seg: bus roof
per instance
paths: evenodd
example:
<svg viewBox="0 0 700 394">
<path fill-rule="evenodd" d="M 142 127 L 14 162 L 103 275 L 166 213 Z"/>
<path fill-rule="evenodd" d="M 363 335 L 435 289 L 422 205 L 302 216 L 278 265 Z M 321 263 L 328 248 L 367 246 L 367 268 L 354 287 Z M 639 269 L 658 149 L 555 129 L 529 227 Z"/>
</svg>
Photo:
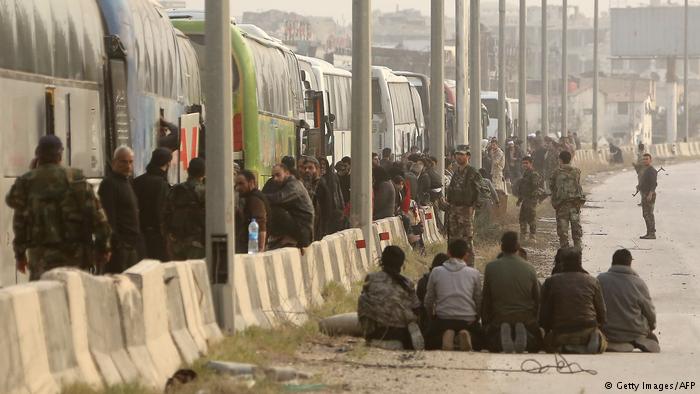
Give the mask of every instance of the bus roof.
<svg viewBox="0 0 700 394">
<path fill-rule="evenodd" d="M 382 66 L 372 66 L 372 77 L 376 78 L 380 78 L 385 80 L 388 82 L 400 83 L 402 82 L 409 83 L 408 78 L 394 74 L 392 70 L 386 67 Z"/>
<path fill-rule="evenodd" d="M 337 75 L 350 77 L 353 75 L 349 71 L 336 67 L 330 63 L 321 59 L 305 56 L 300 55 L 296 55 L 298 61 L 307 63 L 312 66 L 320 68 L 324 74 Z"/>
<path fill-rule="evenodd" d="M 231 24 L 233 29 L 235 27 L 240 34 L 247 38 L 252 39 L 262 45 L 270 47 L 274 47 L 287 52 L 292 52 L 282 41 L 276 38 L 272 37 L 259 27 L 251 24 L 237 24 L 234 18 L 231 18 Z M 177 9 L 167 11 L 170 19 L 176 21 L 182 21 L 203 22 L 205 19 L 205 12 L 201 10 L 185 10 Z M 204 34 L 203 30 L 200 34 Z"/>
</svg>

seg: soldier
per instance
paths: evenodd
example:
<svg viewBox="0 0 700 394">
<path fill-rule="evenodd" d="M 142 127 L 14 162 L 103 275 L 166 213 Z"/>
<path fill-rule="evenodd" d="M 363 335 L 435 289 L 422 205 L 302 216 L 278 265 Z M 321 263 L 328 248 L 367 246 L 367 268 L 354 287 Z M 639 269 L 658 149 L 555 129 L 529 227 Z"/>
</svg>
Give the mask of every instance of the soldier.
<svg viewBox="0 0 700 394">
<path fill-rule="evenodd" d="M 639 183 L 637 188 L 641 194 L 643 216 L 646 226 L 647 231 L 645 235 L 641 236 L 640 239 L 656 239 L 656 233 L 654 211 L 654 207 L 656 198 L 657 176 L 658 172 L 652 165 L 652 156 L 648 153 L 644 153 L 642 157 L 642 167 L 639 173 Z"/>
<path fill-rule="evenodd" d="M 585 199 L 580 182 L 580 170 L 570 165 L 572 157 L 571 153 L 567 151 L 562 151 L 559 155 L 560 166 L 552 174 L 550 178 L 551 198 L 552 205 L 556 211 L 557 225 L 557 233 L 559 237 L 560 247 L 569 247 L 568 232 L 570 223 L 574 247 L 581 248 L 581 244 L 582 230 L 580 222 L 580 209 L 585 201 Z"/>
<path fill-rule="evenodd" d="M 522 159 L 523 176 L 518 184 L 518 200 L 516 205 L 521 207 L 519 217 L 519 221 L 521 232 L 521 239 L 524 239 L 529 227 L 530 233 L 530 239 L 534 239 L 536 234 L 536 208 L 544 193 L 542 178 L 535 170 L 532 157 L 527 156 Z"/>
<path fill-rule="evenodd" d="M 473 230 L 472 225 L 474 217 L 475 208 L 479 198 L 479 184 L 481 177 L 477 171 L 469 165 L 470 155 L 465 146 L 458 146 L 455 152 L 456 168 L 451 182 L 447 192 L 447 202 L 449 206 L 448 229 L 448 235 L 449 241 L 456 239 L 463 239 L 468 243 L 470 251 L 469 260 L 466 260 L 468 264 L 473 264 L 474 251 L 473 238 Z"/>
<path fill-rule="evenodd" d="M 205 172 L 205 161 L 200 158 L 195 158 L 190 161 L 187 169 L 188 175 L 187 181 L 174 186 L 168 195 L 164 209 L 165 227 L 169 246 L 174 260 L 204 259 L 205 253 L 205 186 L 204 182 Z"/>
<path fill-rule="evenodd" d="M 59 138 L 53 135 L 47 135 L 40 139 L 36 151 L 37 166 L 16 180 L 6 198 L 7 205 L 14 210 L 13 225 L 15 236 L 13 243 L 17 270 L 24 274 L 29 267 L 31 281 L 39 280 L 43 273 L 57 267 L 72 266 L 87 270 L 94 270 L 96 265 L 103 265 L 110 257 L 110 230 L 105 213 L 81 170 L 61 166 L 63 146 Z"/>
</svg>

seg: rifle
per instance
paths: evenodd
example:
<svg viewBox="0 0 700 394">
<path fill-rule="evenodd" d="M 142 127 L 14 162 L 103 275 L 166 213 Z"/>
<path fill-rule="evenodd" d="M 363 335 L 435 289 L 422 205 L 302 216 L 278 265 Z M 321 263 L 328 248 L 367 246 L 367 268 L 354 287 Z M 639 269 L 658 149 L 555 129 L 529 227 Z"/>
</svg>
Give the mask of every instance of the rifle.
<svg viewBox="0 0 700 394">
<path fill-rule="evenodd" d="M 637 186 L 637 190 L 636 191 L 632 196 L 632 197 L 636 197 L 636 195 L 638 195 L 640 191 L 639 190 L 639 186 Z M 662 165 L 656 172 L 657 174 L 662 171 L 666 172 Z"/>
</svg>

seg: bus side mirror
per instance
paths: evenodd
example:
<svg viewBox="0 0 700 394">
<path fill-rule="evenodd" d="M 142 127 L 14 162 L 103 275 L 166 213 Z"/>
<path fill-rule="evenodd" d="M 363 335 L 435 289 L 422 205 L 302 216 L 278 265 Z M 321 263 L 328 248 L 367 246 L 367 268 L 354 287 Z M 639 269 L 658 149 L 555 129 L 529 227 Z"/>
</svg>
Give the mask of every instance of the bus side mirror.
<svg viewBox="0 0 700 394">
<path fill-rule="evenodd" d="M 303 84 L 304 88 L 306 91 L 311 90 L 311 86 L 309 81 L 305 80 L 303 80 Z"/>
<path fill-rule="evenodd" d="M 336 119 L 336 116 L 332 113 L 328 115 L 328 119 L 330 123 L 334 123 Z"/>
</svg>

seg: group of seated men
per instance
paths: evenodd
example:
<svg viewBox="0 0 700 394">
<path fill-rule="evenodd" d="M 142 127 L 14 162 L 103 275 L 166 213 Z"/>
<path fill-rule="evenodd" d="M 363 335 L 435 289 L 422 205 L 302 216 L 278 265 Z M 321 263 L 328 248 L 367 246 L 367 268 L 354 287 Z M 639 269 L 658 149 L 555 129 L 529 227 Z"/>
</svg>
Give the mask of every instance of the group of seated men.
<svg viewBox="0 0 700 394">
<path fill-rule="evenodd" d="M 594 354 L 609 351 L 632 351 L 636 348 L 646 352 L 660 352 L 658 340 L 653 333 L 656 322 L 655 311 L 646 284 L 631 268 L 632 256 L 628 249 L 617 250 L 613 255 L 611 268 L 595 278 L 583 269 L 580 248 L 563 248 L 558 251 L 552 275 L 540 285 L 534 267 L 523 258 L 527 256 L 519 245 L 517 232 L 506 232 L 501 239 L 501 256 L 486 265 L 482 286 L 481 272 L 465 263 L 469 247 L 464 240 L 458 239 L 449 243 L 448 254 L 436 255 L 431 269 L 419 282 L 417 288 L 401 272 L 405 259 L 403 251 L 394 245 L 385 248 L 381 257 L 381 271 L 368 274 L 358 301 L 358 317 L 368 344 L 388 348 L 492 351 L 510 353 L 535 352 Z"/>
</svg>

